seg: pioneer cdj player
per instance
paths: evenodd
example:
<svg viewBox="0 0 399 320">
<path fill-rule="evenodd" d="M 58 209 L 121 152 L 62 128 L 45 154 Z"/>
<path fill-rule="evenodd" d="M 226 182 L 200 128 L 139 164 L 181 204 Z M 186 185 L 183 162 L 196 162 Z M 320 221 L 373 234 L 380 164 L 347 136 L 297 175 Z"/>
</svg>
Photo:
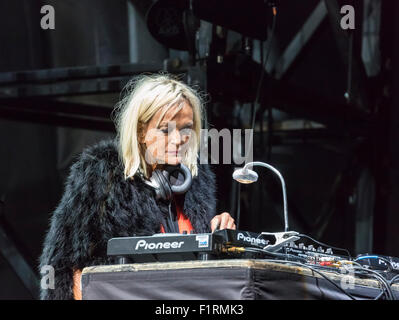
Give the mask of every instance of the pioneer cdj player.
<svg viewBox="0 0 399 320">
<path fill-rule="evenodd" d="M 366 268 L 380 272 L 387 279 L 391 279 L 399 273 L 399 259 L 385 256 L 369 255 L 360 255 L 353 259 L 348 255 L 339 255 L 333 252 L 332 248 L 319 246 L 308 245 L 296 242 L 302 237 L 310 237 L 295 232 L 257 233 L 239 230 L 223 229 L 212 233 L 192 234 L 163 233 L 150 236 L 138 236 L 113 238 L 108 241 L 107 250 L 107 255 L 115 258 L 118 264 L 133 263 L 166 262 L 196 260 L 237 259 L 274 259 L 299 262 L 314 267 L 332 270 L 338 270 L 345 265 L 361 265 Z"/>
<path fill-rule="evenodd" d="M 310 261 L 314 261 L 315 254 L 312 250 L 302 246 L 297 246 L 294 241 L 299 238 L 294 234 L 286 233 L 257 233 L 239 230 L 223 229 L 212 233 L 196 234 L 168 234 L 164 233 L 151 236 L 142 236 L 113 238 L 108 241 L 107 251 L 107 255 L 120 258 L 120 262 L 133 262 L 138 263 L 143 262 L 200 260 L 234 258 L 252 258 L 275 257 L 284 254 L 291 257 L 296 256 L 303 260 L 305 256 Z M 332 256 L 333 252 L 330 248 L 323 252 L 317 251 L 319 256 Z"/>
<path fill-rule="evenodd" d="M 218 254 L 222 249 L 222 238 L 215 234 L 210 233 L 198 234 L 172 234 L 156 234 L 152 236 L 125 237 L 121 238 L 113 238 L 108 241 L 107 252 L 107 256 L 114 256 L 127 259 L 127 261 L 138 262 L 173 261 L 195 260 L 199 259 L 206 254 L 213 255 Z"/>
<path fill-rule="evenodd" d="M 125 259 L 120 261 L 144 262 L 167 261 L 179 261 L 203 259 L 210 259 L 232 257 L 254 257 L 260 255 L 254 252 L 246 254 L 243 250 L 232 250 L 232 248 L 245 248 L 252 247 L 261 249 L 270 244 L 270 240 L 261 236 L 261 234 L 245 231 L 224 229 L 216 231 L 212 233 L 196 234 L 184 234 L 164 233 L 151 236 L 144 236 L 113 238 L 108 241 L 107 251 L 107 255 Z"/>
</svg>

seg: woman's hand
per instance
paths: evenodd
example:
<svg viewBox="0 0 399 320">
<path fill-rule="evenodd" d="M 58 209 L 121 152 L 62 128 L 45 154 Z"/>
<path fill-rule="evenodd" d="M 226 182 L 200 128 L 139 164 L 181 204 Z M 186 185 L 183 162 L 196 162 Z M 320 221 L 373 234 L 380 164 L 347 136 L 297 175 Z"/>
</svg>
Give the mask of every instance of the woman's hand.
<svg viewBox="0 0 399 320">
<path fill-rule="evenodd" d="M 236 229 L 235 221 L 234 220 L 230 215 L 230 214 L 226 212 L 222 212 L 224 213 L 215 216 L 211 221 L 211 229 L 213 233 L 217 228 L 222 229 Z"/>
</svg>

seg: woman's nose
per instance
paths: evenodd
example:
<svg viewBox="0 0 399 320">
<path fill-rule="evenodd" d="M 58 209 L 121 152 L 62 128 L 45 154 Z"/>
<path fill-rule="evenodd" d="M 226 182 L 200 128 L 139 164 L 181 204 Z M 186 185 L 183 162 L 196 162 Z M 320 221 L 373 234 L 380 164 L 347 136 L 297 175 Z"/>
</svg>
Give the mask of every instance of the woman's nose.
<svg viewBox="0 0 399 320">
<path fill-rule="evenodd" d="M 179 130 L 178 129 L 174 129 L 169 135 L 169 142 L 174 144 L 176 145 L 180 145 L 182 142 L 182 138 Z"/>
</svg>

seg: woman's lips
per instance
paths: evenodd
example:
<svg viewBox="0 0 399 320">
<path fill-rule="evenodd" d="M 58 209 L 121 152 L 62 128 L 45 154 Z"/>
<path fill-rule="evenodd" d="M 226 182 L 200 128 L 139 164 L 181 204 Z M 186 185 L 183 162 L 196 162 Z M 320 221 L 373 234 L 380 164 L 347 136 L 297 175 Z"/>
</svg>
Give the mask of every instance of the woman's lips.
<svg viewBox="0 0 399 320">
<path fill-rule="evenodd" d="M 170 155 L 174 155 L 175 156 L 179 155 L 179 152 L 177 151 L 171 151 L 167 153 Z"/>
</svg>

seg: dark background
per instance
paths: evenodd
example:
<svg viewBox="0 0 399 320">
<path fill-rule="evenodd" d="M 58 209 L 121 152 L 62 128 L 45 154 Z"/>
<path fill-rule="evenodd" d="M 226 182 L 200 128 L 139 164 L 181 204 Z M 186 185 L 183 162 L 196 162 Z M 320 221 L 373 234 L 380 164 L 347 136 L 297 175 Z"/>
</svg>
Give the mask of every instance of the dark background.
<svg viewBox="0 0 399 320">
<path fill-rule="evenodd" d="M 84 147 L 115 134 L 110 115 L 126 82 L 136 74 L 165 70 L 182 76 L 185 81 L 208 94 L 206 108 L 208 126 L 218 129 L 250 128 L 253 111 L 257 106 L 253 150 L 254 160 L 268 162 L 280 170 L 287 184 L 290 228 L 332 245 L 347 248 L 352 254 L 371 253 L 399 256 L 399 242 L 396 234 L 399 224 L 399 154 L 397 143 L 399 136 L 399 47 L 398 2 L 386 0 L 354 1 L 313 0 L 297 1 L 277 1 L 277 15 L 274 33 L 271 41 L 272 19 L 270 1 L 237 2 L 229 1 L 191 1 L 177 0 L 150 1 L 102 0 L 0 0 L 0 236 L 0 299 L 37 299 L 37 292 L 29 286 L 29 276 L 40 278 L 37 262 L 51 213 L 60 201 L 69 167 Z M 264 168 L 256 167 L 260 179 L 256 184 L 240 186 L 239 229 L 251 231 L 283 231 L 281 187 L 277 178 Z M 237 220 L 238 184 L 230 178 L 236 164 L 214 164 L 218 179 L 218 211 L 230 211 Z M 347 3 L 355 8 L 355 30 L 342 30 L 340 7 Z M 42 30 L 40 8 L 47 3 L 55 8 L 55 30 Z M 266 53 L 268 57 L 257 105 L 256 91 Z"/>
</svg>

